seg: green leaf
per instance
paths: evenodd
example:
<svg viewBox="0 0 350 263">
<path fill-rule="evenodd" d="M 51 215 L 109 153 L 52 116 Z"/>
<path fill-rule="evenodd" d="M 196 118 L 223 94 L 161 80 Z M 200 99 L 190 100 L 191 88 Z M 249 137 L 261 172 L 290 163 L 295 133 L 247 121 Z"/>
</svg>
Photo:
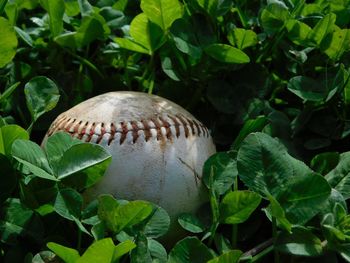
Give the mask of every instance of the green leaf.
<svg viewBox="0 0 350 263">
<path fill-rule="evenodd" d="M 50 262 L 57 259 L 56 255 L 53 252 L 49 251 L 41 251 L 35 255 L 32 260 L 32 263 L 45 263 Z"/>
<path fill-rule="evenodd" d="M 68 16 L 75 16 L 79 14 L 80 12 L 79 4 L 78 1 L 74 0 L 73 1 L 69 0 L 71 1 L 64 1 L 65 9 L 65 11 Z"/>
<path fill-rule="evenodd" d="M 63 246 L 59 244 L 53 242 L 49 242 L 48 244 L 47 242 L 47 247 L 52 251 L 60 258 L 65 262 L 68 263 L 75 263 L 80 257 L 80 256 L 77 250 Z"/>
<path fill-rule="evenodd" d="M 201 221 L 195 216 L 191 214 L 187 213 L 185 214 L 181 214 L 178 218 L 178 223 L 186 230 L 192 233 L 200 233 L 204 232 L 205 228 L 205 227 Z"/>
<path fill-rule="evenodd" d="M 126 38 L 115 38 L 114 41 L 122 48 L 133 51 L 146 54 L 151 54 L 150 51 L 141 45 L 137 43 L 130 39 Z"/>
<path fill-rule="evenodd" d="M 287 86 L 290 91 L 299 97 L 304 100 L 316 102 L 324 101 L 328 93 L 325 86 L 321 83 L 311 78 L 303 76 L 297 76 L 290 79 Z"/>
<path fill-rule="evenodd" d="M 11 154 L 12 146 L 15 140 L 20 139 L 27 140 L 29 139 L 29 135 L 26 130 L 25 130 L 21 127 L 17 125 L 6 125 L 0 128 L 0 153 L 10 157 Z"/>
<path fill-rule="evenodd" d="M 51 80 L 43 76 L 38 76 L 31 79 L 25 86 L 24 90 L 26 98 L 27 106 L 31 114 L 33 121 L 36 121 L 40 116 L 54 108 L 58 102 L 60 96 L 59 91 L 55 83 Z"/>
<path fill-rule="evenodd" d="M 331 190 L 330 186 L 322 176 L 315 174 L 303 163 L 290 156 L 282 145 L 268 135 L 261 133 L 253 133 L 246 138 L 238 153 L 237 160 L 237 166 L 240 178 L 248 187 L 264 196 L 272 195 L 281 205 L 286 212 L 286 216 L 293 224 L 304 224 L 314 216 L 321 211 L 330 194 Z"/>
<path fill-rule="evenodd" d="M 282 252 L 291 254 L 299 256 L 318 256 L 322 255 L 323 251 L 321 240 L 308 229 L 299 227 L 300 228 L 293 228 L 293 232 L 291 234 L 284 232 L 280 232 L 277 237 L 275 244 L 276 249 Z"/>
<path fill-rule="evenodd" d="M 141 233 L 137 235 L 135 243 L 136 243 L 136 248 L 135 248 L 131 251 L 130 262 L 133 263 L 145 263 L 152 262 L 152 258 L 150 252 L 148 242 L 149 244 L 149 240 Z"/>
<path fill-rule="evenodd" d="M 12 61 L 16 53 L 18 42 L 15 31 L 13 27 L 9 22 L 9 21 L 2 17 L 0 17 L 0 68 L 4 67 L 7 64 Z"/>
<path fill-rule="evenodd" d="M 331 186 L 340 192 L 344 197 L 346 199 L 350 198 L 350 152 L 347 152 L 340 154 L 338 163 L 333 170 L 330 171 L 325 177 Z"/>
<path fill-rule="evenodd" d="M 173 58 L 169 57 L 171 56 L 169 55 L 164 52 L 160 54 L 161 58 L 161 63 L 162 69 L 167 76 L 176 81 L 180 81 L 181 78 L 179 73 L 177 72 L 176 63 Z"/>
<path fill-rule="evenodd" d="M 248 47 L 254 46 L 258 43 L 258 39 L 256 34 L 254 31 L 241 28 L 234 28 L 228 35 L 228 39 L 231 45 L 235 45 L 238 49 L 242 50 Z"/>
<path fill-rule="evenodd" d="M 0 205 L 9 197 L 16 186 L 17 184 L 17 177 L 8 158 L 4 155 L 0 153 L 0 165 L 1 169 L 0 178 L 1 183 L 0 186 Z"/>
<path fill-rule="evenodd" d="M 97 263 L 95 262 L 104 263 L 111 263 L 113 259 L 115 251 L 115 247 L 113 242 L 111 238 L 106 238 L 94 242 L 84 253 L 76 262 L 77 263 Z"/>
<path fill-rule="evenodd" d="M 111 196 L 107 195 L 103 195 L 99 197 L 98 217 L 106 224 L 108 229 L 109 229 L 115 233 L 118 233 L 125 228 L 131 227 L 140 223 L 148 217 L 150 216 L 153 210 L 153 207 L 151 203 L 144 201 L 132 201 L 125 204 L 120 204 Z"/>
<path fill-rule="evenodd" d="M 31 36 L 25 31 L 21 29 L 20 28 L 15 26 L 14 28 L 19 37 L 27 44 L 31 47 L 33 47 L 33 40 Z"/>
<path fill-rule="evenodd" d="M 89 44 L 93 41 L 99 38 L 104 38 L 105 34 L 109 33 L 104 27 L 103 22 L 105 23 L 103 17 L 95 15 L 88 15 L 83 17 L 80 27 L 74 32 L 70 32 L 59 35 L 54 39 L 58 44 L 64 47 L 69 47 L 74 49 L 81 48 Z"/>
<path fill-rule="evenodd" d="M 18 243 L 20 239 L 31 238 L 29 239 L 34 240 L 37 242 L 41 242 L 44 237 L 44 227 L 39 217 L 31 210 L 27 208 L 22 205 L 19 199 L 14 199 L 10 198 L 2 206 L 0 221 L 0 241 L 5 243 L 14 245 Z"/>
<path fill-rule="evenodd" d="M 323 40 L 327 35 L 329 33 L 333 30 L 335 23 L 336 19 L 336 15 L 332 13 L 328 13 L 330 14 L 325 15 L 316 25 L 308 35 L 308 39 L 309 39 L 314 42 L 317 46 L 321 46 L 321 43 Z"/>
<path fill-rule="evenodd" d="M 79 220 L 83 203 L 83 200 L 80 194 L 76 191 L 70 188 L 65 188 L 67 189 L 60 189 L 57 194 L 56 199 L 54 204 L 54 208 L 57 213 L 66 219 L 74 221 L 74 219 L 75 219 Z"/>
<path fill-rule="evenodd" d="M 44 9 L 48 12 L 50 29 L 53 37 L 54 37 L 60 34 L 63 30 L 63 17 L 65 10 L 65 4 L 63 0 L 40 0 L 40 2 Z"/>
<path fill-rule="evenodd" d="M 249 188 L 264 196 L 267 192 L 277 197 L 294 175 L 302 176 L 303 175 L 307 175 L 312 172 L 304 163 L 291 157 L 287 152 L 284 146 L 268 135 L 263 133 L 252 133 L 246 137 L 242 144 L 237 157 L 237 166 L 240 178 Z"/>
<path fill-rule="evenodd" d="M 238 151 L 243 141 L 250 133 L 262 131 L 265 126 L 267 125 L 268 121 L 266 117 L 264 116 L 260 116 L 255 119 L 250 119 L 245 122 L 238 135 L 234 141 L 231 147 L 231 150 Z"/>
<path fill-rule="evenodd" d="M 229 251 L 224 253 L 219 256 L 212 259 L 213 260 L 208 261 L 208 263 L 235 263 L 239 262 L 239 260 L 242 254 L 243 254 L 242 251 L 238 250 L 231 250 Z"/>
<path fill-rule="evenodd" d="M 325 39 L 322 42 L 321 46 L 321 50 L 328 55 L 331 59 L 336 61 L 339 60 L 344 53 L 345 52 L 350 50 L 350 30 L 348 29 L 343 29 L 339 30 L 336 30 L 336 31 L 332 33 L 327 35 Z"/>
<path fill-rule="evenodd" d="M 213 17 L 216 17 L 216 13 L 218 8 L 218 5 L 219 1 L 217 0 L 196 0 L 197 4 L 203 9 L 210 15 Z"/>
<path fill-rule="evenodd" d="M 195 59 L 199 59 L 200 58 L 202 54 L 202 50 L 200 46 L 200 44 L 193 29 L 193 27 L 189 21 L 181 18 L 175 21 L 172 25 L 170 29 L 171 34 L 177 48 L 182 52 L 186 54 L 187 54 Z"/>
<path fill-rule="evenodd" d="M 124 12 L 125 12 L 125 10 L 128 4 L 128 0 L 121 0 L 117 1 L 116 3 L 114 3 L 112 7 L 117 10 Z"/>
<path fill-rule="evenodd" d="M 335 168 L 339 162 L 340 158 L 340 154 L 337 152 L 327 152 L 316 155 L 310 162 L 310 167 L 316 172 L 320 174 L 325 175 Z"/>
<path fill-rule="evenodd" d="M 18 17 L 18 11 L 19 9 L 18 4 L 14 3 L 7 3 L 6 8 L 5 6 L 5 11 L 6 15 L 8 18 L 10 24 L 14 26 Z"/>
<path fill-rule="evenodd" d="M 286 23 L 286 28 L 288 32 L 288 38 L 294 43 L 298 45 L 308 46 L 309 42 L 308 37 L 312 29 L 306 24 L 302 22 L 295 19 L 289 19 Z"/>
<path fill-rule="evenodd" d="M 127 228 L 140 223 L 144 220 L 150 216 L 153 210 L 153 207 L 149 202 L 145 201 L 132 201 L 128 203 L 120 205 L 117 210 L 116 213 L 117 223 L 116 227 L 117 231 L 115 232 L 120 232 L 122 229 Z"/>
<path fill-rule="evenodd" d="M 213 189 L 217 193 L 221 195 L 225 193 L 233 184 L 236 177 L 238 173 L 237 169 L 236 162 L 228 153 L 224 152 L 219 152 L 211 156 L 205 163 L 203 169 L 203 181 L 208 188 Z M 210 178 L 211 175 L 214 178 Z M 213 171 L 213 174 L 210 173 Z"/>
<path fill-rule="evenodd" d="M 148 239 L 148 249 L 152 259 L 152 262 L 166 263 L 168 258 L 167 253 L 167 252 L 161 243 L 153 239 Z"/>
<path fill-rule="evenodd" d="M 279 203 L 274 197 L 270 196 L 268 196 L 269 201 L 270 199 L 270 204 L 268 208 L 268 210 L 270 213 L 272 217 L 276 218 L 277 221 L 280 227 L 281 227 L 290 233 L 291 233 L 292 225 L 286 217 L 285 211 L 283 209 Z"/>
<path fill-rule="evenodd" d="M 262 10 L 260 16 L 260 20 L 262 25 L 266 32 L 270 34 L 273 33 L 277 32 L 283 25 L 284 27 L 284 23 L 290 16 L 290 15 L 287 8 L 283 2 L 279 1 L 273 1 L 273 2 L 269 4 L 264 8 Z"/>
<path fill-rule="evenodd" d="M 88 0 L 77 0 L 78 2 L 80 11 L 83 17 L 90 15 L 94 13 L 93 7 L 89 2 Z"/>
<path fill-rule="evenodd" d="M 242 223 L 247 220 L 259 205 L 261 201 L 261 197 L 256 193 L 248 191 L 236 191 L 227 193 L 221 202 L 219 207 L 220 211 L 220 221 L 225 224 L 237 224 Z"/>
<path fill-rule="evenodd" d="M 83 143 L 82 141 L 74 138 L 73 139 L 71 135 L 64 132 L 58 132 L 49 137 L 46 141 L 43 142 L 44 148 L 47 155 L 47 158 L 52 169 L 55 173 L 56 174 L 58 174 L 58 170 L 60 170 L 59 166 L 61 165 L 60 162 L 61 158 L 65 155 L 63 154 L 74 145 Z"/>
<path fill-rule="evenodd" d="M 111 160 L 111 155 L 101 146 L 92 144 L 85 143 L 81 144 L 76 144 L 72 146 L 67 150 L 63 153 L 62 157 L 57 163 L 56 170 L 57 168 L 57 177 L 60 179 L 66 178 L 76 173 L 88 168 L 98 166 L 102 166 L 103 169 L 101 169 L 99 174 L 88 174 L 86 180 L 90 180 L 90 176 L 93 181 L 95 181 L 103 175 Z M 91 185 L 92 184 L 88 181 L 84 183 L 87 185 Z"/>
<path fill-rule="evenodd" d="M 12 148 L 12 155 L 15 159 L 26 167 L 30 171 L 36 176 L 46 179 L 54 181 L 58 181 L 56 177 L 53 174 L 53 172 L 43 151 L 38 145 L 31 141 L 18 139 L 13 143 Z"/>
<path fill-rule="evenodd" d="M 0 15 L 2 15 L 4 11 L 6 5 L 8 1 L 9 0 L 1 0 L 0 3 Z"/>
<path fill-rule="evenodd" d="M 119 245 L 115 246 L 115 250 L 113 256 L 113 260 L 110 262 L 114 262 L 121 258 L 124 255 L 128 253 L 136 247 L 136 244 L 130 240 L 127 240 L 123 242 L 118 244 Z"/>
<path fill-rule="evenodd" d="M 204 50 L 208 55 L 221 62 L 228 63 L 241 64 L 250 62 L 250 59 L 247 54 L 246 54 L 242 51 L 229 45 L 223 44 L 214 44 L 207 46 Z"/>
<path fill-rule="evenodd" d="M 134 41 L 142 46 L 148 50 L 151 54 L 161 46 L 164 42 L 164 38 L 163 32 L 159 26 L 150 21 L 143 12 L 135 17 L 132 21 L 130 25 L 130 34 Z"/>
<path fill-rule="evenodd" d="M 20 82 L 16 82 L 16 83 L 7 88 L 0 96 L 0 103 L 4 102 L 16 89 L 20 84 Z"/>
<path fill-rule="evenodd" d="M 329 85 L 327 98 L 326 99 L 327 102 L 331 100 L 336 94 L 341 93 L 347 88 L 347 85 L 349 85 L 350 76 L 349 72 L 342 63 L 341 65 L 340 63 L 339 68 L 334 78 L 331 79 L 331 84 Z"/>
<path fill-rule="evenodd" d="M 321 175 L 317 174 L 309 174 L 304 176 L 294 176 L 294 178 L 290 178 L 290 181 L 287 185 L 285 190 L 281 194 L 278 198 L 278 200 L 284 208 L 286 213 L 287 218 L 294 224 L 304 224 L 310 219 L 317 214 L 323 210 L 325 204 L 329 197 L 331 192 L 331 188 L 325 179 Z"/>
<path fill-rule="evenodd" d="M 209 250 L 207 246 L 202 243 L 197 237 L 187 237 L 177 243 L 172 249 L 169 254 L 169 258 L 167 263 L 179 263 L 177 262 L 186 263 L 199 263 L 206 262 L 212 259 L 213 257 Z"/>
<path fill-rule="evenodd" d="M 165 31 L 170 27 L 175 20 L 182 17 L 183 13 L 182 6 L 178 0 L 141 0 L 141 7 L 142 11 L 146 14 L 149 20 L 156 24 Z"/>
<path fill-rule="evenodd" d="M 153 214 L 148 219 L 143 231 L 146 237 L 151 238 L 157 238 L 162 236 L 166 234 L 169 228 L 170 222 L 170 218 L 167 212 L 162 208 L 158 206 L 155 206 Z"/>
</svg>

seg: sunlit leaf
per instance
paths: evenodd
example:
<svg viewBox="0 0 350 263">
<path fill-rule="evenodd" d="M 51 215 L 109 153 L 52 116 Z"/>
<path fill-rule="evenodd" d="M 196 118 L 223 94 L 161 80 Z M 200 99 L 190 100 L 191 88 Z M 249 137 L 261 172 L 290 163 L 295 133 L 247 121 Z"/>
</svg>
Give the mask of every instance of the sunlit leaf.
<svg viewBox="0 0 350 263">
<path fill-rule="evenodd" d="M 247 30 L 242 28 L 235 28 L 230 32 L 228 36 L 228 40 L 230 41 L 231 45 L 235 45 L 238 49 L 242 50 L 246 48 L 251 46 L 255 46 L 257 44 L 258 40 L 257 36 L 255 32 L 251 30 Z"/>
<path fill-rule="evenodd" d="M 13 27 L 9 22 L 9 21 L 2 17 L 0 17 L 0 68 L 4 67 L 7 64 L 12 61 L 16 53 L 16 50 L 18 42 L 15 31 Z"/>
<path fill-rule="evenodd" d="M 96 241 L 91 245 L 88 248 L 84 253 L 76 262 L 77 263 L 93 263 L 97 262 L 106 263 L 112 262 L 112 260 L 114 256 L 115 250 L 115 246 L 111 238 L 107 238 Z"/>
<path fill-rule="evenodd" d="M 63 246 L 59 244 L 53 242 L 49 242 L 47 245 L 47 247 L 51 250 L 59 257 L 67 263 L 75 263 L 80 257 L 80 256 L 77 250 Z"/>
<path fill-rule="evenodd" d="M 13 143 L 12 148 L 12 155 L 15 159 L 26 167 L 30 171 L 36 176 L 49 180 L 58 181 L 58 180 L 53 174 L 53 172 L 49 164 L 45 154 L 41 148 L 38 145 L 31 141 L 24 140 L 18 139 Z"/>
<path fill-rule="evenodd" d="M 12 148 L 12 144 L 13 144 L 15 140 L 20 139 L 27 140 L 29 139 L 29 135 L 26 130 L 25 130 L 21 127 L 17 125 L 6 125 L 0 128 L 0 153 L 9 156 L 11 155 Z"/>
<path fill-rule="evenodd" d="M 98 216 L 106 225 L 109 229 L 115 233 L 118 233 L 125 228 L 132 227 L 132 226 L 140 223 L 149 216 L 150 216 L 153 210 L 153 206 L 149 203 L 145 201 L 132 201 L 127 203 L 121 204 L 111 196 L 107 195 L 103 195 L 99 197 Z"/>
<path fill-rule="evenodd" d="M 264 8 L 262 10 L 260 14 L 260 17 L 261 23 L 267 33 L 273 33 L 277 31 L 283 26 L 284 26 L 284 22 L 290 17 L 290 15 L 287 8 L 283 2 L 279 1 L 273 1 L 273 2 L 269 4 Z"/>
<path fill-rule="evenodd" d="M 339 60 L 343 53 L 350 50 L 350 30 L 348 29 L 343 29 L 341 30 L 336 30 L 336 31 L 332 33 L 327 35 L 327 36 L 322 43 L 321 47 L 322 51 L 326 53 L 331 59 L 335 60 Z"/>
<path fill-rule="evenodd" d="M 63 0 L 40 0 L 41 5 L 43 6 L 48 13 L 49 17 L 49 19 L 50 29 L 53 37 L 54 37 L 60 34 L 63 30 L 63 17 L 65 9 L 65 4 Z"/>
<path fill-rule="evenodd" d="M 246 54 L 242 51 L 229 45 L 223 44 L 213 44 L 205 48 L 205 52 L 210 56 L 219 61 L 227 63 L 232 63 L 239 64 L 246 63 L 250 62 L 250 59 L 247 54 Z"/>
<path fill-rule="evenodd" d="M 246 221 L 258 206 L 260 204 L 261 198 L 258 194 L 248 191 L 233 191 L 225 195 L 220 205 L 220 212 L 221 222 L 225 224 L 238 224 Z"/>
<path fill-rule="evenodd" d="M 150 51 L 141 45 L 137 43 L 130 39 L 126 38 L 115 38 L 114 41 L 122 48 L 133 51 L 146 54 L 151 54 Z"/>
<path fill-rule="evenodd" d="M 164 42 L 163 36 L 163 32 L 160 27 L 156 24 L 150 21 L 147 16 L 143 12 L 134 18 L 130 25 L 130 34 L 135 42 L 141 45 L 152 53 L 161 46 Z"/>
<path fill-rule="evenodd" d="M 332 13 L 330 13 L 328 14 L 322 18 L 310 32 L 308 36 L 309 39 L 313 41 L 316 45 L 320 46 L 322 44 L 321 43 L 328 33 L 330 33 L 333 29 L 336 18 L 336 15 Z"/>
<path fill-rule="evenodd" d="M 164 31 L 168 29 L 175 20 L 181 17 L 183 12 L 181 4 L 178 0 L 141 0 L 141 9 L 147 16 L 151 21 L 161 27 Z"/>
<path fill-rule="evenodd" d="M 62 179 L 68 177 L 78 172 L 93 166 L 102 165 L 104 169 L 96 176 L 101 177 L 111 160 L 110 154 L 106 152 L 104 148 L 98 145 L 88 144 L 75 144 L 63 153 L 62 158 L 58 161 L 56 166 L 58 179 Z"/>
<path fill-rule="evenodd" d="M 286 23 L 286 27 L 288 31 L 288 38 L 294 43 L 298 45 L 308 45 L 308 36 L 310 33 L 312 29 L 306 24 L 302 22 L 295 19 L 289 19 Z"/>
</svg>

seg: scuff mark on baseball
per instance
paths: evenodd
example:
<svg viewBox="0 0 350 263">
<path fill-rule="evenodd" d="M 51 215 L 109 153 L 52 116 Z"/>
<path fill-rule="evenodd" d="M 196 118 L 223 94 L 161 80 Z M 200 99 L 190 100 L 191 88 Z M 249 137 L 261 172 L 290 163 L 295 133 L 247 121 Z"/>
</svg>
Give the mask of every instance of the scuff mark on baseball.
<svg viewBox="0 0 350 263">
<path fill-rule="evenodd" d="M 94 97 L 79 104 L 58 116 L 49 129 L 45 138 L 59 131 L 64 131 L 85 142 L 98 143 L 107 149 L 112 156 L 112 162 L 105 175 L 96 185 L 84 192 L 84 198 L 90 200 L 101 194 L 113 194 L 116 198 L 131 200 L 147 200 L 162 206 L 169 214 L 173 223 L 180 214 L 185 212 L 194 213 L 207 198 L 207 194 L 201 181 L 203 163 L 215 152 L 215 147 L 207 128 L 187 111 L 178 105 L 161 97 L 138 92 L 126 92 L 111 92 Z"/>
</svg>

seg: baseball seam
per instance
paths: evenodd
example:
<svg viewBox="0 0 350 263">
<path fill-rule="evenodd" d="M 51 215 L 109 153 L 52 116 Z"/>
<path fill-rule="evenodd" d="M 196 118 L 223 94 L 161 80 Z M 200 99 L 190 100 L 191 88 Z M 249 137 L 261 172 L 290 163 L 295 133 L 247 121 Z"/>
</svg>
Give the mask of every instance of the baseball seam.
<svg viewBox="0 0 350 263">
<path fill-rule="evenodd" d="M 64 131 L 81 140 L 87 142 L 92 142 L 98 144 L 106 140 L 108 146 L 114 141 L 118 141 L 121 146 L 126 140 L 135 144 L 143 132 L 144 141 L 148 142 L 151 138 L 155 138 L 158 140 L 167 140 L 172 141 L 174 137 L 178 138 L 182 133 L 187 138 L 192 135 L 209 137 L 209 131 L 203 124 L 196 120 L 188 118 L 182 115 L 170 115 L 160 116 L 148 119 L 143 119 L 140 121 L 132 121 L 115 123 L 97 122 L 91 122 L 69 117 L 65 115 L 61 115 L 54 121 L 47 134 L 49 136 L 59 131 Z"/>
</svg>

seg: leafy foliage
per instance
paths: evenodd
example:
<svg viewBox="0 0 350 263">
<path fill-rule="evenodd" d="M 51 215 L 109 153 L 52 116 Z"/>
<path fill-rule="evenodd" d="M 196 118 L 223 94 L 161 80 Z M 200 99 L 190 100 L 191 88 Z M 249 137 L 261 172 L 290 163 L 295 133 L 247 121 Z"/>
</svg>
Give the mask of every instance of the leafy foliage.
<svg viewBox="0 0 350 263">
<path fill-rule="evenodd" d="M 350 263 L 349 213 L 346 201 L 350 196 L 349 162 L 350 48 L 350 1 L 289 1 L 143 0 L 137 1 L 115 0 L 0 0 L 0 262 L 45 262 L 59 258 L 66 262 L 224 262 L 254 261 L 307 262 L 312 256 L 321 261 L 338 262 L 338 256 Z M 61 132 L 47 139 L 44 134 L 53 118 L 60 112 L 91 96 L 113 90 L 135 90 L 158 94 L 174 101 L 188 109 L 210 129 L 218 150 L 203 166 L 203 182 L 208 191 L 208 204 L 197 214 L 182 214 L 178 219 L 178 228 L 182 227 L 190 236 L 168 242 L 166 236 L 171 222 L 167 212 L 157 205 L 141 200 L 117 200 L 105 194 L 87 205 L 81 194 L 85 189 L 93 186 L 103 175 L 111 160 L 110 156 L 101 146 L 84 143 Z"/>
</svg>

